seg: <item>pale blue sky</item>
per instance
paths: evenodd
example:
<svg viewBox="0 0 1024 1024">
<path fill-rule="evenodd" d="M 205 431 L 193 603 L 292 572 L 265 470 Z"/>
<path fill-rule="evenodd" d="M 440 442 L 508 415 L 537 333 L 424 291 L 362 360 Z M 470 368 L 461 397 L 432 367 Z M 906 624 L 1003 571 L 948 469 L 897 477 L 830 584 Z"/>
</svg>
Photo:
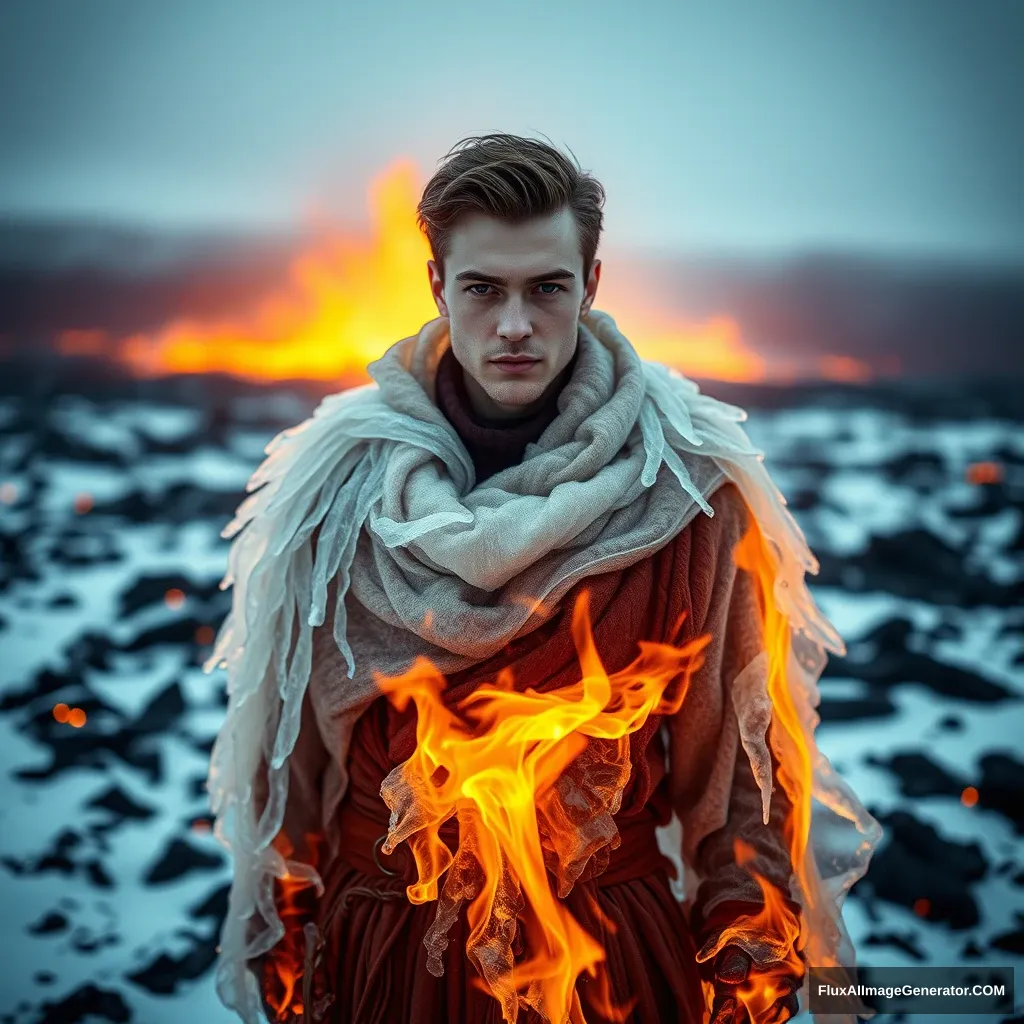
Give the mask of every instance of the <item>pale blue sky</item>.
<svg viewBox="0 0 1024 1024">
<path fill-rule="evenodd" d="M 669 250 L 773 252 L 820 248 L 1024 260 L 1024 2 L 959 0 L 606 3 L 594 2 L 444 3 L 305 0 L 299 4 L 206 0 L 164 2 L 3 0 L 0 17 L 0 213 L 91 216 L 179 227 L 272 227 L 296 223 L 307 200 L 316 195 L 347 219 L 362 219 L 368 178 L 397 155 L 413 156 L 426 174 L 459 136 L 484 130 L 542 133 L 573 150 L 608 188 L 606 244 Z"/>
</svg>

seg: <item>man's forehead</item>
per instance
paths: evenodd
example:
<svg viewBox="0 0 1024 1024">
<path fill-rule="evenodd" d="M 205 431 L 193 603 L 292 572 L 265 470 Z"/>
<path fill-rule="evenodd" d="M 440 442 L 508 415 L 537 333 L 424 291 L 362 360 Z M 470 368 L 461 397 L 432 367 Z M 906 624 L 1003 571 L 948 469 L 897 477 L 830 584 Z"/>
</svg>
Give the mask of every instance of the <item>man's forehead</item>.
<svg viewBox="0 0 1024 1024">
<path fill-rule="evenodd" d="M 470 269 L 486 274 L 527 278 L 562 266 L 579 273 L 582 261 L 577 228 L 571 211 L 565 210 L 554 214 L 511 223 L 480 213 L 465 214 L 452 229 L 445 270 L 451 275 Z"/>
</svg>

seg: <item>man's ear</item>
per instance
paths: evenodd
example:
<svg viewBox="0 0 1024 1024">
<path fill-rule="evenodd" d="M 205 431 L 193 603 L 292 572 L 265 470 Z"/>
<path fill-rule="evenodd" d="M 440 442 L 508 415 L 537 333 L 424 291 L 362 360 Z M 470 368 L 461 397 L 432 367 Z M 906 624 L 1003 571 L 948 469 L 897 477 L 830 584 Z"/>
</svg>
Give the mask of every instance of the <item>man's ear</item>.
<svg viewBox="0 0 1024 1024">
<path fill-rule="evenodd" d="M 436 262 L 432 259 L 427 262 L 428 277 L 430 283 L 431 293 L 440 316 L 446 317 L 450 316 L 444 296 L 443 290 L 444 286 L 441 272 Z"/>
<path fill-rule="evenodd" d="M 579 314 L 581 318 L 587 315 L 590 311 L 595 300 L 601 272 L 601 261 L 595 259 L 592 264 L 585 287 L 585 292 L 584 297 Z"/>
</svg>

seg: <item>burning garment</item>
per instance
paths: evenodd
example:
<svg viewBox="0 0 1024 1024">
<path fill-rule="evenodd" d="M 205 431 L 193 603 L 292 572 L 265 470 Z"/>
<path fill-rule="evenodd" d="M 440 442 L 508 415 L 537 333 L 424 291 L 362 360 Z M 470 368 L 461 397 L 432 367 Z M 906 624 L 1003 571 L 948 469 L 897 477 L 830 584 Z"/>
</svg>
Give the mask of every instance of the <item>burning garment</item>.
<svg viewBox="0 0 1024 1024">
<path fill-rule="evenodd" d="M 746 568 L 769 598 L 747 606 L 769 626 L 764 648 L 745 665 L 719 665 L 720 681 L 685 717 L 690 726 L 703 726 L 704 743 L 688 746 L 680 715 L 669 716 L 669 784 L 683 828 L 682 855 L 688 871 L 697 871 L 697 846 L 725 823 L 738 748 L 748 759 L 764 821 L 770 814 L 773 753 L 792 804 L 793 895 L 803 910 L 802 950 L 814 965 L 853 961 L 838 909 L 849 886 L 865 872 L 878 827 L 814 747 L 816 685 L 827 650 L 842 652 L 842 642 L 814 605 L 802 577 L 817 564 L 741 427 L 744 412 L 701 395 L 693 383 L 655 363 L 643 362 L 607 315 L 594 312 L 580 324 L 577 363 L 558 400 L 559 414 L 516 463 L 477 485 L 468 451 L 436 405 L 434 374 L 448 346 L 446 321 L 434 320 L 369 367 L 376 384 L 328 397 L 307 422 L 278 436 L 248 486 L 254 490 L 224 534 L 237 534 L 223 586 L 234 584 L 233 607 L 207 667 L 223 662 L 228 668 L 229 710 L 212 756 L 210 788 L 219 834 L 235 855 L 235 876 L 220 948 L 218 992 L 246 1020 L 256 1020 L 260 992 L 245 963 L 271 950 L 285 932 L 274 902 L 274 878 L 322 882 L 295 816 L 308 804 L 299 772 L 289 794 L 292 750 L 317 738 L 299 727 L 306 706 L 328 757 L 318 792 L 319 833 L 337 845 L 329 828 L 348 788 L 348 756 L 353 724 L 381 692 L 382 677 L 402 675 L 420 657 L 445 676 L 472 668 L 547 626 L 573 587 L 641 563 L 673 541 L 698 516 L 714 514 L 708 497 L 731 480 L 757 525 Z M 739 889 L 751 877 L 732 857 Z M 295 837 L 288 848 L 276 841 L 284 830 Z M 770 750 L 764 732 L 774 711 L 774 723 Z M 614 847 L 614 827 L 603 844 Z"/>
</svg>

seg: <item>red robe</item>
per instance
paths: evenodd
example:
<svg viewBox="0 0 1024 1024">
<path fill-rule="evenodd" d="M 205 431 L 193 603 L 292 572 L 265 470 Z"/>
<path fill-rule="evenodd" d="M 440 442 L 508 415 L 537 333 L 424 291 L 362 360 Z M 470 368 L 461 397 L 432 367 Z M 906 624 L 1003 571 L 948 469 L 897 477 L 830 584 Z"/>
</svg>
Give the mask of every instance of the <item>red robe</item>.
<svg viewBox="0 0 1024 1024">
<path fill-rule="evenodd" d="M 691 763 L 683 783 L 668 769 L 665 722 L 654 715 L 631 738 L 632 774 L 615 820 L 623 840 L 601 873 L 591 864 L 565 900 L 570 913 L 603 944 L 612 996 L 619 1005 L 635 999 L 631 1021 L 653 1024 L 702 1021 L 704 1001 L 695 957 L 700 946 L 761 895 L 748 870 L 736 864 L 733 843 L 740 836 L 757 852 L 751 866 L 789 896 L 791 864 L 781 827 L 791 807 L 781 786 L 773 791 L 770 824 L 762 824 L 760 795 L 746 754 L 737 741 L 726 824 L 706 836 L 690 857 L 702 879 L 691 915 L 686 913 L 669 888 L 672 863 L 659 852 L 653 828 L 667 823 L 672 812 L 700 800 L 707 778 L 722 765 Z M 465 913 L 450 933 L 441 979 L 426 971 L 423 938 L 434 917 L 435 904 L 410 905 L 403 892 L 415 875 L 401 850 L 388 857 L 373 852 L 374 842 L 386 833 L 390 812 L 380 795 L 381 782 L 415 747 L 415 707 L 400 715 L 382 696 L 360 717 L 351 739 L 348 790 L 333 820 L 319 822 L 327 834 L 318 847 L 337 850 L 320 868 L 326 889 L 319 901 L 305 901 L 325 940 L 314 976 L 314 1005 L 326 1003 L 322 1019 L 341 1024 L 501 1022 L 500 1004 L 474 983 L 475 969 L 467 958 Z M 623 570 L 588 577 L 567 594 L 553 618 L 484 662 L 449 677 L 445 700 L 455 702 L 511 665 L 517 686 L 549 691 L 578 681 L 581 671 L 569 623 L 578 588 L 589 588 L 591 626 L 597 651 L 609 676 L 631 664 L 642 639 L 681 646 L 710 632 L 701 675 L 734 677 L 757 653 L 757 635 L 750 622 L 749 579 L 731 567 L 731 552 L 744 530 L 748 513 L 737 488 L 727 483 L 712 494 L 713 519 L 702 512 L 663 549 Z M 511 424 L 491 425 L 471 414 L 459 370 L 449 349 L 438 370 L 438 404 L 460 434 L 478 469 L 478 479 L 521 459 L 526 443 L 537 438 L 557 412 L 553 399 L 534 416 Z M 307 693 L 299 741 L 290 759 L 289 799 L 283 828 L 295 848 L 306 848 L 311 806 L 319 809 L 323 773 L 328 763 Z M 604 1021 L 591 1004 L 586 977 L 576 984 L 588 1023 Z M 441 832 L 450 845 L 458 843 L 454 819 Z M 700 718 L 703 709 L 685 704 L 677 714 Z M 524 1010 L 519 1021 L 532 1024 L 540 1018 Z"/>
</svg>

